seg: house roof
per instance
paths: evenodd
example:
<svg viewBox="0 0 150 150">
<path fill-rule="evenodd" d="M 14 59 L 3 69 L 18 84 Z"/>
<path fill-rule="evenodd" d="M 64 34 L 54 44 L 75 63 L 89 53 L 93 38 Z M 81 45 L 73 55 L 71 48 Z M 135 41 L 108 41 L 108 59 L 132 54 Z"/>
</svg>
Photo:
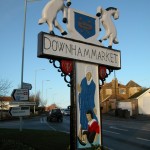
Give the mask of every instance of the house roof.
<svg viewBox="0 0 150 150">
<path fill-rule="evenodd" d="M 126 86 L 131 87 L 142 87 L 136 83 L 132 80 L 130 80 L 126 85 Z"/>
<path fill-rule="evenodd" d="M 0 97 L 0 101 L 12 101 L 12 97 Z"/>
<path fill-rule="evenodd" d="M 112 87 L 112 85 L 113 87 L 112 82 L 108 83 L 106 83 L 102 86 L 107 87 Z M 126 86 L 120 83 L 118 83 L 118 87 L 126 87 Z"/>
<path fill-rule="evenodd" d="M 145 93 L 149 91 L 150 91 L 150 89 L 145 89 L 141 91 L 136 93 L 127 99 L 129 99 L 138 98 L 139 97 Z"/>
<path fill-rule="evenodd" d="M 117 101 L 124 100 L 126 99 L 119 95 L 116 96 L 114 93 L 113 95 L 111 95 L 105 98 L 102 102 L 104 102 L 110 99 L 117 99 Z"/>
</svg>

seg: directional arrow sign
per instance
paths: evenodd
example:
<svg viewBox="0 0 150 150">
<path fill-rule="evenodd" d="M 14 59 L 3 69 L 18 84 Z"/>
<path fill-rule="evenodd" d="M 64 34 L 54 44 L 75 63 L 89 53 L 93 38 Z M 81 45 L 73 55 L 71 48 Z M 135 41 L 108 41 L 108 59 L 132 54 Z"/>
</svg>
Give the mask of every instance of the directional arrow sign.
<svg viewBox="0 0 150 150">
<path fill-rule="evenodd" d="M 30 107 L 11 107 L 9 111 L 9 114 L 12 116 L 29 116 L 30 114 Z"/>
<path fill-rule="evenodd" d="M 14 100 L 17 101 L 25 101 L 29 100 L 29 90 L 27 89 L 14 89 L 11 95 Z"/>
<path fill-rule="evenodd" d="M 32 89 L 32 85 L 28 83 L 23 83 L 23 89 L 26 89 L 31 90 Z"/>
</svg>

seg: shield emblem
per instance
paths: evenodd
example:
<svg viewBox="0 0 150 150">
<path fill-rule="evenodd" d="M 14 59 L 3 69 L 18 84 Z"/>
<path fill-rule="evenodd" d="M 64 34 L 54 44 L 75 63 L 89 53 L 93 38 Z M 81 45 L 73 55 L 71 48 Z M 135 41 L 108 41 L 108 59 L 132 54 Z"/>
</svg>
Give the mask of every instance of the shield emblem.
<svg viewBox="0 0 150 150">
<path fill-rule="evenodd" d="M 93 36 L 94 34 L 95 36 L 95 23 L 96 19 L 88 16 L 86 15 L 85 15 L 75 12 L 75 27 L 76 31 L 86 39 Z"/>
<path fill-rule="evenodd" d="M 68 8 L 68 19 L 67 28 L 71 38 L 74 39 L 78 40 L 83 41 L 94 44 L 101 45 L 101 43 L 97 40 L 99 36 L 100 33 L 99 32 L 100 25 L 99 22 L 99 18 L 95 16 L 93 16 L 89 14 L 82 12 L 81 11 L 70 8 Z"/>
<path fill-rule="evenodd" d="M 104 66 L 100 66 L 99 69 L 99 75 L 100 79 L 105 79 L 106 75 L 106 67 Z"/>
<path fill-rule="evenodd" d="M 61 66 L 62 72 L 66 74 L 67 75 L 71 73 L 73 69 L 73 62 L 70 60 L 61 60 Z"/>
</svg>

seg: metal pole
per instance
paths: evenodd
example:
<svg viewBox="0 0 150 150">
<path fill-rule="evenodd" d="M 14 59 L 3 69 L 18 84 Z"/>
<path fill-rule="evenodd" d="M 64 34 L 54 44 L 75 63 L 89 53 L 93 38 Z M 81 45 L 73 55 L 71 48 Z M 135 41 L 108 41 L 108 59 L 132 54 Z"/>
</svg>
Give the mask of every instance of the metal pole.
<svg viewBox="0 0 150 150">
<path fill-rule="evenodd" d="M 24 23 L 23 34 L 23 38 L 22 51 L 22 61 L 21 74 L 21 89 L 23 86 L 23 80 L 24 66 L 24 54 L 25 42 L 25 38 L 26 24 L 26 18 L 27 4 L 27 0 L 24 0 Z"/>
<path fill-rule="evenodd" d="M 25 38 L 26 24 L 26 18 L 27 4 L 27 0 L 24 0 L 24 22 L 23 35 L 23 39 L 22 43 L 23 41 L 22 48 L 22 60 L 21 73 L 21 88 L 23 88 L 23 81 L 24 67 L 24 54 L 25 42 Z M 20 118 L 20 133 L 22 130 L 22 116 L 18 117 Z"/>
<path fill-rule="evenodd" d="M 36 99 L 36 81 L 37 71 L 40 70 L 38 71 L 42 70 L 46 70 L 44 69 L 37 69 L 39 70 L 35 70 L 35 89 L 34 100 L 35 103 Z M 35 113 L 35 104 L 34 106 L 34 115 Z"/>
<path fill-rule="evenodd" d="M 34 103 L 36 100 L 36 78 L 37 70 L 35 70 L 35 90 L 34 99 Z M 35 113 L 35 104 L 34 106 L 34 115 Z"/>
<path fill-rule="evenodd" d="M 70 110 L 71 108 L 70 114 L 71 112 L 70 117 L 70 150 L 76 150 L 77 148 L 77 119 L 76 104 L 76 83 L 75 85 L 76 81 L 76 68 L 75 61 L 73 61 L 73 72 L 71 76 L 71 87 L 70 92 L 71 100 L 70 104 L 71 102 L 71 106 Z"/>
<path fill-rule="evenodd" d="M 44 99 L 43 96 L 43 85 L 44 81 L 51 81 L 49 80 L 42 80 L 42 101 Z"/>
</svg>

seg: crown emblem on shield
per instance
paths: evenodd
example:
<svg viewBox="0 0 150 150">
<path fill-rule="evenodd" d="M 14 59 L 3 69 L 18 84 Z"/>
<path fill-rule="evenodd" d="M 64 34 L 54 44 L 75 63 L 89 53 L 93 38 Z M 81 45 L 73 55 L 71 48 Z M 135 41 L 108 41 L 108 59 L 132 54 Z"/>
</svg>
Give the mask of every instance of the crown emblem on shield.
<svg viewBox="0 0 150 150">
<path fill-rule="evenodd" d="M 95 35 L 95 31 L 96 33 L 94 26 L 95 28 L 95 18 L 90 17 L 79 13 L 75 12 L 75 28 L 78 33 L 85 38 L 85 39 L 90 38 L 90 37 Z"/>
</svg>

